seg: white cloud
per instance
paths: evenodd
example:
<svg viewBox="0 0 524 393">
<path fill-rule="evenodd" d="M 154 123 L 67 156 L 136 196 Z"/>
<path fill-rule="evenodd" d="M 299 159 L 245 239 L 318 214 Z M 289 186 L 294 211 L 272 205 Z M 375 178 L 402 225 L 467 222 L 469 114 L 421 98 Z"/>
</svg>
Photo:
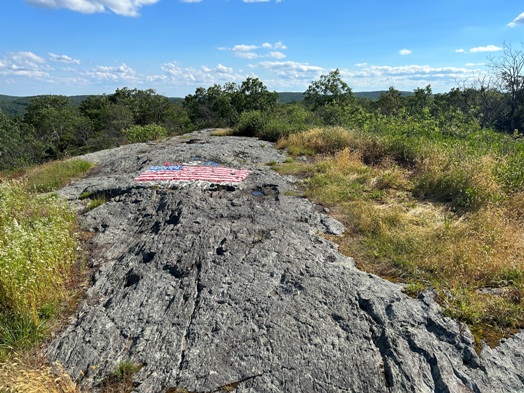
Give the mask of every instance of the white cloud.
<svg viewBox="0 0 524 393">
<path fill-rule="evenodd" d="M 464 49 L 460 48 L 461 49 L 456 49 L 455 52 L 458 53 L 465 53 L 466 51 Z"/>
<path fill-rule="evenodd" d="M 66 63 L 73 64 L 80 64 L 80 61 L 76 59 L 74 59 L 66 55 L 58 55 L 53 53 L 49 53 L 50 59 L 53 61 Z"/>
<path fill-rule="evenodd" d="M 242 44 L 240 45 L 235 45 L 231 50 L 234 52 L 246 52 L 254 50 L 260 47 L 256 46 L 257 45 L 246 45 Z"/>
<path fill-rule="evenodd" d="M 103 66 L 98 66 L 92 69 L 85 71 L 81 71 L 80 73 L 87 77 L 100 81 L 125 82 L 129 82 L 136 83 L 140 81 L 141 77 L 135 70 L 129 67 L 125 63 L 117 67 Z"/>
<path fill-rule="evenodd" d="M 31 52 L 10 52 L 0 62 L 0 75 L 4 77 L 23 77 L 39 79 L 50 78 L 50 74 L 49 72 L 53 70 L 48 64 L 47 66 L 45 59 Z"/>
<path fill-rule="evenodd" d="M 152 81 L 155 80 L 159 81 L 160 80 L 165 84 L 169 84 L 177 86 L 190 86 L 194 88 L 199 86 L 203 87 L 218 83 L 232 82 L 242 79 L 242 76 L 237 74 L 232 68 L 219 64 L 213 68 L 202 66 L 199 68 L 189 67 L 185 67 L 177 62 L 170 62 L 162 65 L 161 68 L 165 75 L 155 76 L 149 76 L 148 80 Z"/>
<path fill-rule="evenodd" d="M 399 51 L 399 54 L 403 56 L 412 54 L 412 51 L 408 49 L 403 49 Z"/>
<path fill-rule="evenodd" d="M 260 56 L 257 53 L 253 52 L 235 52 L 235 56 L 240 58 L 249 59 L 254 59 Z"/>
<path fill-rule="evenodd" d="M 286 58 L 286 55 L 283 53 L 278 51 L 274 51 L 269 53 L 269 56 L 275 59 L 281 59 Z"/>
<path fill-rule="evenodd" d="M 520 15 L 507 25 L 508 26 L 513 28 L 514 27 L 518 27 L 516 26 L 524 24 L 524 13 L 521 13 Z"/>
<path fill-rule="evenodd" d="M 271 57 L 277 59 L 281 59 L 286 57 L 286 55 L 280 51 L 288 48 L 281 42 L 279 41 L 273 44 L 266 42 L 260 45 L 251 45 L 241 44 L 235 45 L 231 48 L 225 47 L 219 47 L 216 49 L 223 51 L 232 51 L 236 57 L 252 60 L 258 58 L 267 57 Z"/>
<path fill-rule="evenodd" d="M 474 67 L 483 66 L 486 64 L 484 63 L 466 63 L 465 66 L 468 67 Z"/>
<path fill-rule="evenodd" d="M 496 45 L 487 45 L 489 46 L 484 46 L 473 48 L 472 48 L 468 51 L 471 53 L 490 52 L 500 51 L 504 49 L 503 48 L 495 46 Z"/>
<path fill-rule="evenodd" d="M 52 9 L 65 8 L 74 11 L 86 14 L 106 12 L 108 9 L 116 14 L 124 16 L 131 16 L 135 17 L 139 15 L 139 9 L 143 6 L 157 3 L 160 0 L 24 0 L 29 4 L 35 6 Z"/>
<path fill-rule="evenodd" d="M 275 73 L 280 77 L 286 79 L 306 79 L 310 80 L 320 76 L 323 71 L 323 67 L 313 66 L 306 63 L 301 63 L 290 61 L 281 62 L 277 61 L 273 62 L 269 61 L 264 61 L 259 63 L 258 62 L 258 66 L 271 71 Z"/>
<path fill-rule="evenodd" d="M 456 81 L 465 80 L 469 78 L 474 78 L 483 72 L 479 69 L 462 67 L 432 67 L 427 65 L 381 66 L 365 64 L 361 64 L 357 70 L 341 70 L 341 74 L 347 81 L 350 86 L 355 90 L 368 90 L 383 89 L 393 85 L 398 89 L 403 90 L 412 90 L 416 87 L 424 86 L 431 84 L 435 91 L 449 91 L 450 88 L 456 85 Z"/>
</svg>

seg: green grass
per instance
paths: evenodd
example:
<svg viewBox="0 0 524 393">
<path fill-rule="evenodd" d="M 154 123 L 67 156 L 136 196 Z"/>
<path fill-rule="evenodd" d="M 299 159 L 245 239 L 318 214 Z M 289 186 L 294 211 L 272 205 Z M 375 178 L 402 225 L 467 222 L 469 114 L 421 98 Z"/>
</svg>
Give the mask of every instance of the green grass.
<svg viewBox="0 0 524 393">
<path fill-rule="evenodd" d="M 134 390 L 133 377 L 143 366 L 132 362 L 128 360 L 118 363 L 115 368 L 100 384 L 100 393 L 128 393 Z"/>
<path fill-rule="evenodd" d="M 37 167 L 26 172 L 25 176 L 27 187 L 28 187 L 35 192 L 40 193 L 51 192 L 59 189 L 65 186 L 72 179 L 80 176 L 92 168 L 93 164 L 83 160 L 73 159 L 72 160 L 58 161 L 54 161 Z"/>
<path fill-rule="evenodd" d="M 301 176 L 305 195 L 315 201 L 326 206 L 347 228 L 345 236 L 334 238 L 342 251 L 355 258 L 360 268 L 406 284 L 406 292 L 413 296 L 429 286 L 438 290 L 440 301 L 446 314 L 467 323 L 473 332 L 493 344 L 502 336 L 524 327 L 524 245 L 521 239 L 524 235 L 524 194 L 521 185 L 524 166 L 522 141 L 484 130 L 468 131 L 466 126 L 450 128 L 427 119 L 402 123 L 398 119 L 382 120 L 358 130 L 339 128 L 316 129 L 292 135 L 279 141 L 279 146 L 296 155 L 315 153 L 308 162 L 297 160 L 276 166 L 279 172 Z M 492 292 L 482 288 L 496 288 Z"/>
<path fill-rule="evenodd" d="M 68 286 L 75 269 L 77 260 L 76 250 L 78 245 L 77 236 L 76 216 L 63 201 L 53 194 L 39 195 L 29 191 L 26 182 L 13 180 L 0 183 L 0 329 L 0 350 L 13 347 L 25 347 L 41 338 L 45 321 L 50 319 L 67 299 L 69 293 Z"/>
</svg>

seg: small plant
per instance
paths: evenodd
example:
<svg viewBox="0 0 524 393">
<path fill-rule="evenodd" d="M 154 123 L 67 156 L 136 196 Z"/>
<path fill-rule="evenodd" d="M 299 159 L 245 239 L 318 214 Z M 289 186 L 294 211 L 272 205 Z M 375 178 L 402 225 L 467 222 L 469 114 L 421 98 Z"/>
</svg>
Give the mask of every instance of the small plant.
<svg viewBox="0 0 524 393">
<path fill-rule="evenodd" d="M 85 191 L 81 193 L 78 198 L 80 200 L 82 200 L 90 198 L 93 196 L 93 192 L 91 191 Z"/>
<path fill-rule="evenodd" d="M 102 205 L 107 202 L 107 201 L 105 197 L 99 197 L 94 199 L 89 202 L 86 208 L 86 211 L 90 211 Z"/>
<path fill-rule="evenodd" d="M 128 360 L 120 362 L 115 368 L 114 371 L 101 382 L 100 387 L 100 391 L 103 393 L 128 393 L 134 390 L 133 377 L 143 366 L 134 363 Z"/>
</svg>

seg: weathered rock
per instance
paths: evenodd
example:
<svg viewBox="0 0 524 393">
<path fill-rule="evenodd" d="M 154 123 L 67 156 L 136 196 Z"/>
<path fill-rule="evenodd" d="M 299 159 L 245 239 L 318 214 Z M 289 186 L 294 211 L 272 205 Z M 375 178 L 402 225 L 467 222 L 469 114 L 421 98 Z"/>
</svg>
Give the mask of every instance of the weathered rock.
<svg viewBox="0 0 524 393">
<path fill-rule="evenodd" d="M 95 232 L 92 265 L 100 266 L 73 322 L 48 346 L 48 359 L 61 362 L 74 378 L 82 376 L 82 385 L 92 389 L 122 361 L 129 360 L 144 366 L 135 376 L 137 393 L 164 392 L 172 388 L 197 392 L 239 391 L 243 392 L 524 392 L 524 338 L 521 332 L 495 349 L 485 348 L 479 357 L 473 349 L 473 339 L 468 328 L 444 316 L 429 293 L 416 300 L 403 294 L 400 286 L 355 269 L 353 261 L 339 253 L 335 245 L 321 237 L 322 233 L 340 234 L 343 227 L 305 199 L 291 196 L 295 182 L 272 171 L 265 163 L 285 159 L 268 143 L 246 138 L 212 137 L 205 131 L 159 143 L 132 145 L 84 156 L 100 165 L 93 175 L 67 186 L 61 193 L 74 202 L 83 191 L 108 197 L 105 204 L 82 215 L 82 228 Z M 189 160 L 213 160 L 224 165 L 247 168 L 253 171 L 244 182 L 228 186 L 204 183 L 166 184 L 136 183 L 132 180 L 150 165 Z"/>
</svg>

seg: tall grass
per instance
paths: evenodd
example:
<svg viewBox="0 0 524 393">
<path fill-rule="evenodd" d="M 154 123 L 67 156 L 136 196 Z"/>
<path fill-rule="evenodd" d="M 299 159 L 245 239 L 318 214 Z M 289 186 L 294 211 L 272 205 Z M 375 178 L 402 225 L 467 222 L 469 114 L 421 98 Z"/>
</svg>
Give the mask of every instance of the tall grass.
<svg viewBox="0 0 524 393">
<path fill-rule="evenodd" d="M 54 191 L 63 187 L 73 178 L 75 178 L 81 175 L 93 167 L 93 164 L 83 160 L 75 159 L 69 159 L 71 160 L 53 161 L 25 171 L 24 176 L 28 188 L 37 193 L 42 193 Z"/>
<path fill-rule="evenodd" d="M 0 183 L 0 316 L 1 327 L 0 348 L 17 344 L 24 346 L 32 341 L 44 321 L 54 314 L 58 306 L 68 297 L 68 283 L 75 265 L 77 244 L 76 231 L 76 217 L 63 201 L 53 194 L 42 196 L 29 191 L 25 182 L 14 180 Z"/>
<path fill-rule="evenodd" d="M 73 178 L 79 176 L 92 167 L 90 163 L 79 160 L 68 160 L 48 163 L 39 167 L 23 170 L 0 178 L 0 392 L 11 392 L 73 393 L 79 391 L 67 375 L 56 365 L 51 367 L 34 354 L 36 346 L 48 337 L 49 330 L 70 306 L 79 280 L 80 266 L 77 251 L 79 247 L 77 232 L 76 216 L 66 203 L 51 192 L 65 185 Z"/>
<path fill-rule="evenodd" d="M 304 183 L 306 195 L 329 208 L 348 228 L 346 236 L 336 239 L 342 251 L 355 257 L 360 267 L 390 279 L 407 283 L 410 288 L 434 287 L 441 293 L 440 300 L 447 314 L 470 324 L 471 328 L 485 339 L 498 337 L 524 325 L 524 225 L 524 193 L 519 187 L 524 171 L 524 160 L 519 160 L 523 150 L 521 142 L 484 130 L 468 131 L 457 129 L 450 132 L 435 124 L 425 127 L 429 119 L 406 124 L 393 120 L 355 131 L 342 128 L 324 128 L 291 135 L 280 140 L 279 146 L 294 154 L 316 154 L 314 164 L 297 165 L 297 161 L 279 167 L 283 171 L 292 171 L 307 177 Z"/>
</svg>

